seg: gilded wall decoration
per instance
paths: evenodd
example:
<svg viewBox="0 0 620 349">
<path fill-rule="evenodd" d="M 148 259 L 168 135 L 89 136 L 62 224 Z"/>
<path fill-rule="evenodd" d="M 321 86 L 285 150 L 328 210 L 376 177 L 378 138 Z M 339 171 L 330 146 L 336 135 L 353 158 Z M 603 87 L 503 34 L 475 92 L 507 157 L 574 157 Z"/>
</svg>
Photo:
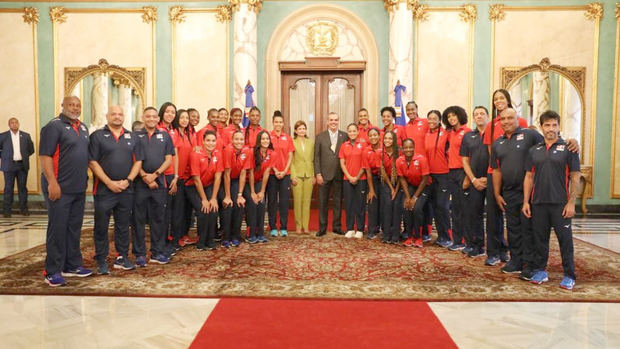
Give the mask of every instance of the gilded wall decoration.
<svg viewBox="0 0 620 349">
<path fill-rule="evenodd" d="M 421 4 L 417 2 L 415 4 L 411 6 L 412 13 L 415 20 L 421 21 L 425 21 L 427 20 L 429 15 L 428 10 L 428 5 L 422 4 Z"/>
<path fill-rule="evenodd" d="M 153 6 L 144 6 L 143 8 L 142 6 L 143 13 L 141 17 L 144 23 L 152 23 L 156 22 L 158 18 L 157 15 L 157 8 Z"/>
<path fill-rule="evenodd" d="M 599 20 L 603 17 L 604 12 L 602 3 L 598 2 L 594 2 L 586 5 L 586 10 L 585 14 L 586 18 L 592 21 L 596 21 Z"/>
<path fill-rule="evenodd" d="M 180 23 L 185 21 L 185 17 L 184 8 L 183 6 L 174 6 L 169 8 L 169 16 L 170 22 L 175 23 Z"/>
<path fill-rule="evenodd" d="M 232 12 L 235 12 L 239 10 L 241 4 L 246 3 L 248 6 L 249 10 L 255 12 L 255 13 L 259 13 L 262 8 L 262 4 L 263 0 L 228 0 L 229 3 L 231 7 Z"/>
<path fill-rule="evenodd" d="M 232 19 L 232 15 L 233 9 L 232 11 L 232 6 L 228 5 L 219 5 L 218 7 L 217 5 L 217 10 L 216 17 L 217 21 L 222 23 L 231 21 Z"/>
<path fill-rule="evenodd" d="M 472 4 L 466 4 L 462 6 L 462 9 L 459 15 L 461 19 L 465 22 L 475 22 L 477 18 L 477 9 L 476 5 Z"/>
<path fill-rule="evenodd" d="M 334 52 L 338 44 L 338 28 L 333 23 L 323 21 L 319 22 L 316 22 L 308 26 L 306 41 L 309 48 L 313 55 L 320 56 L 331 56 Z"/>
<path fill-rule="evenodd" d="M 65 12 L 65 8 L 63 7 L 54 7 L 50 8 L 50 17 L 53 23 L 62 23 L 66 22 L 67 17 Z"/>
<path fill-rule="evenodd" d="M 505 17 L 504 5 L 502 4 L 491 4 L 489 8 L 489 19 L 492 21 L 502 21 Z"/>
<path fill-rule="evenodd" d="M 24 8 L 24 12 L 25 12 L 23 16 L 24 22 L 28 24 L 34 23 L 34 24 L 38 23 L 39 19 L 39 11 L 37 8 L 31 7 L 28 7 Z"/>
</svg>

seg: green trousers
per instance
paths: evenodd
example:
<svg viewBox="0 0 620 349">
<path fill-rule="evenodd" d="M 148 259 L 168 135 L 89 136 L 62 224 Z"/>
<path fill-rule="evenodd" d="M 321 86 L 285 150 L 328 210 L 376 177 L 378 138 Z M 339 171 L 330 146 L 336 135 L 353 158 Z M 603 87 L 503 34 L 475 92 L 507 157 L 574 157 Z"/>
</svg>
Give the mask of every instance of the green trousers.
<svg viewBox="0 0 620 349">
<path fill-rule="evenodd" d="M 310 215 L 310 207 L 313 188 L 313 177 L 306 177 L 304 178 L 296 177 L 297 184 L 293 186 L 292 185 L 294 201 L 294 209 L 296 228 L 297 229 L 303 228 L 306 232 L 308 230 Z"/>
</svg>

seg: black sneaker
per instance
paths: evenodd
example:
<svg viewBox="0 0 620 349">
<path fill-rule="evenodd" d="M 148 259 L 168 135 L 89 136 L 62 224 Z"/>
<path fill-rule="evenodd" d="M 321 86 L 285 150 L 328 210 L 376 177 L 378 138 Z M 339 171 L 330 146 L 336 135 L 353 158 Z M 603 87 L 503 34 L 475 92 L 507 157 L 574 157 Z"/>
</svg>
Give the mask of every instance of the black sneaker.
<svg viewBox="0 0 620 349">
<path fill-rule="evenodd" d="M 467 254 L 469 257 L 474 258 L 482 256 L 486 255 L 485 254 L 485 252 L 483 248 L 472 248 L 472 250 L 468 253 Z"/>
<path fill-rule="evenodd" d="M 500 253 L 500 258 L 501 262 L 507 263 L 508 262 L 511 260 L 510 256 L 509 256 L 507 251 L 505 251 Z"/>
<path fill-rule="evenodd" d="M 534 274 L 534 272 L 533 271 L 528 269 L 524 269 L 521 273 L 519 277 L 522 280 L 527 281 L 531 281 Z"/>
<path fill-rule="evenodd" d="M 505 266 L 502 267 L 501 270 L 503 273 L 512 274 L 517 274 L 522 272 L 522 266 L 515 263 L 508 262 Z"/>
</svg>

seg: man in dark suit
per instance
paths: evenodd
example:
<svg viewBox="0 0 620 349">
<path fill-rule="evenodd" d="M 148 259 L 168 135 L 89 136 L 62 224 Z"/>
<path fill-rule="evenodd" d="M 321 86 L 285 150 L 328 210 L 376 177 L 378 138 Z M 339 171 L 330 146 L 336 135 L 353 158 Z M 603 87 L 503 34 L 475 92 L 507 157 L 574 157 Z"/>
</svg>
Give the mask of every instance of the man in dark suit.
<svg viewBox="0 0 620 349">
<path fill-rule="evenodd" d="M 314 171 L 315 169 L 316 182 L 319 186 L 319 230 L 316 234 L 317 238 L 326 234 L 327 226 L 329 193 L 332 189 L 333 213 L 333 218 L 332 227 L 335 234 L 342 235 L 341 224 L 341 212 L 342 190 L 343 173 L 340 166 L 338 155 L 340 147 L 347 139 L 347 133 L 338 130 L 339 121 L 339 117 L 337 113 L 332 112 L 328 114 L 328 130 L 321 132 L 316 137 L 315 144 Z"/>
<path fill-rule="evenodd" d="M 0 169 L 4 174 L 5 185 L 4 190 L 4 217 L 10 217 L 13 200 L 13 195 L 15 179 L 17 178 L 18 192 L 21 213 L 26 216 L 29 215 L 27 204 L 27 189 L 26 185 L 29 166 L 29 158 L 34 152 L 34 146 L 29 134 L 19 130 L 19 120 L 13 117 L 8 120 L 9 130 L 0 134 Z"/>
</svg>

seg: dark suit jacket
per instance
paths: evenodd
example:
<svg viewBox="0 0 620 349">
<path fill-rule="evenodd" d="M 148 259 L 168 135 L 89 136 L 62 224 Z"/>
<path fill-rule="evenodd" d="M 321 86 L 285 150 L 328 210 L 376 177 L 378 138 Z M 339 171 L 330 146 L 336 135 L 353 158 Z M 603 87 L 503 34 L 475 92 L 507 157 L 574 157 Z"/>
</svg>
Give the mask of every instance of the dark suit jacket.
<svg viewBox="0 0 620 349">
<path fill-rule="evenodd" d="M 342 179 L 343 175 L 340 165 L 338 154 L 341 146 L 348 138 L 347 134 L 342 131 L 338 130 L 338 139 L 335 152 L 332 152 L 329 131 L 327 130 L 320 133 L 316 136 L 315 143 L 314 169 L 315 175 L 320 173 L 324 180 L 328 181 L 337 178 Z"/>
<path fill-rule="evenodd" d="M 13 160 L 13 146 L 10 131 L 9 130 L 0 134 L 0 158 L 1 162 L 0 167 L 0 171 L 8 171 L 12 170 Z M 29 134 L 20 130 L 19 132 L 20 140 L 20 149 L 22 157 L 22 164 L 27 172 L 29 168 L 29 158 L 34 152 L 34 146 Z"/>
</svg>

